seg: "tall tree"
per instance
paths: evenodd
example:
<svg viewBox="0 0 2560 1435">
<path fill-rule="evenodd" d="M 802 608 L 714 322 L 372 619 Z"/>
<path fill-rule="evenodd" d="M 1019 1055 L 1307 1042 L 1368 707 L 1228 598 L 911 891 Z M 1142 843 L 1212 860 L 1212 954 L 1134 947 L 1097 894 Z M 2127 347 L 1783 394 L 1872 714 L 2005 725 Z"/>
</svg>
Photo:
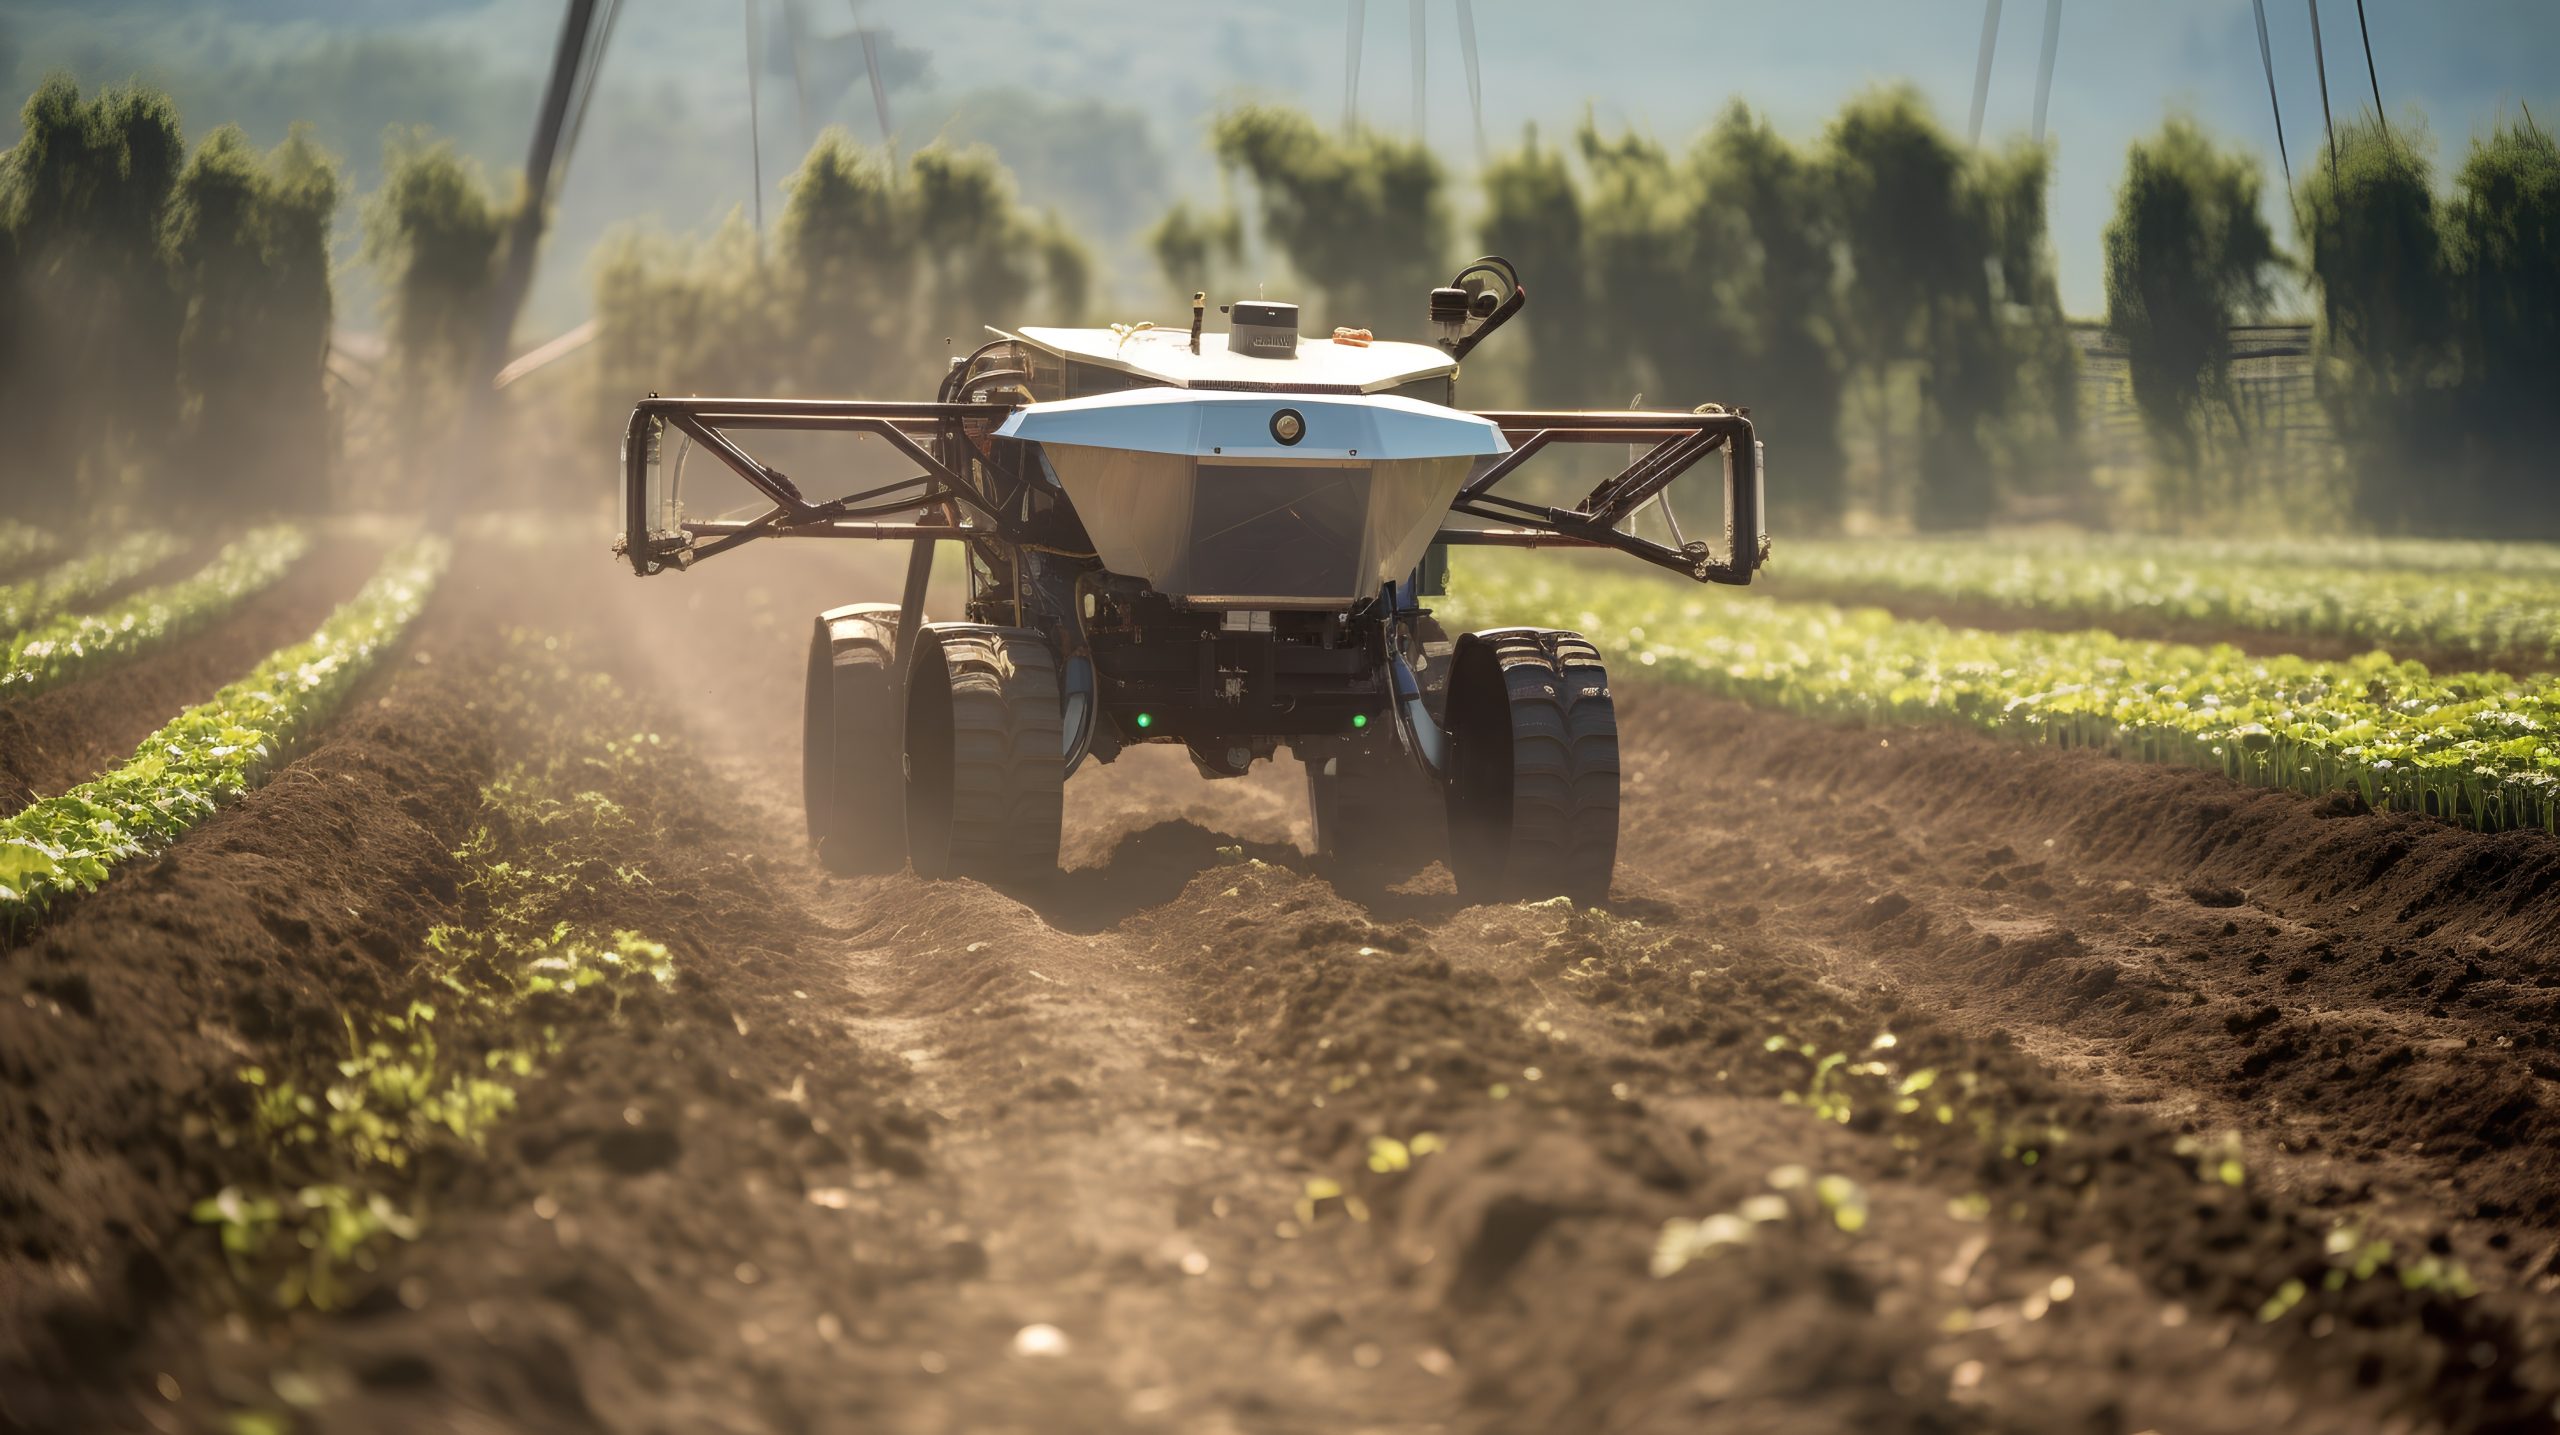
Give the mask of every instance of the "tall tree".
<svg viewBox="0 0 2560 1435">
<path fill-rule="evenodd" d="M 0 209 L 12 233 L 22 309 L 0 343 L 0 404 L 20 447 L 17 498 L 31 510 L 105 501 L 123 495 L 127 472 L 157 454 L 173 427 L 179 399 L 175 356 L 183 309 L 161 245 L 161 219 L 186 154 L 177 113 L 164 95 L 137 88 L 111 88 L 84 102 L 75 83 L 59 75 L 47 79 L 22 110 L 22 137 L 0 168 Z"/>
<path fill-rule="evenodd" d="M 2511 525 L 2521 519 L 2542 535 L 2560 533 L 2560 492 L 2551 457 L 2560 444 L 2560 256 L 2560 151 L 2547 131 L 2516 121 L 2474 140 L 2442 213 L 2460 385 L 2459 423 L 2476 477 L 2483 518 Z"/>
<path fill-rule="evenodd" d="M 1427 327 L 1427 293 L 1452 270 L 1452 227 L 1443 168 L 1423 143 L 1362 129 L 1338 138 L 1295 109 L 1256 105 L 1223 113 L 1212 123 L 1211 146 L 1222 163 L 1244 174 L 1258 193 L 1265 235 L 1314 290 L 1304 328 L 1317 335 L 1346 324 L 1396 336 L 1420 336 Z"/>
<path fill-rule="evenodd" d="M 1560 406 L 1614 402 L 1625 396 L 1603 392 L 1600 331 L 1592 312 L 1590 261 L 1583 196 L 1563 152 L 1542 146 L 1533 128 L 1525 134 L 1522 147 L 1496 156 L 1481 174 L 1487 207 L 1479 230 L 1484 250 L 1511 259 L 1535 298 L 1514 321 L 1526 349 L 1527 392 L 1522 401 L 1531 406 Z"/>
<path fill-rule="evenodd" d="M 183 492 L 229 503 L 316 508 L 325 503 L 334 438 L 323 380 L 332 312 L 328 243 L 340 187 L 335 165 L 298 129 L 270 156 L 260 157 L 237 128 L 225 126 L 204 139 L 177 183 L 168 220 L 169 253 L 186 306 L 178 350 L 190 459 Z"/>
<path fill-rule="evenodd" d="M 1739 232 L 1718 259 L 1729 274 L 1745 369 L 1714 375 L 1716 395 L 1752 406 L 1756 425 L 1772 448 L 1779 473 L 1768 494 L 1776 518 L 1793 529 L 1836 526 L 1845 505 L 1840 428 L 1843 400 L 1836 217 L 1825 175 L 1760 116 L 1738 101 L 1721 115 L 1691 155 L 1700 233 Z"/>
<path fill-rule="evenodd" d="M 2300 182 L 2296 207 L 2303 248 L 2320 295 L 2318 382 L 2334 429 L 2348 445 L 2355 510 L 2366 521 L 2382 529 L 2441 528 L 2459 513 L 2464 497 L 2450 468 L 2426 462 L 2431 436 L 2453 432 L 2444 381 L 2451 358 L 2452 325 L 2442 239 L 2423 133 L 2406 123 L 2387 131 L 2371 116 L 2338 127 L 2334 166 L 2313 166 Z"/>
<path fill-rule="evenodd" d="M 2173 507 L 2192 512 L 2204 495 L 2198 491 L 2207 433 L 2205 406 L 2229 403 L 2229 332 L 2235 323 L 2264 314 L 2282 261 L 2261 211 L 2262 177 L 2254 158 L 2220 149 L 2189 119 L 2173 116 L 2154 136 L 2133 143 L 2104 240 L 2108 328 L 2126 344 L 2133 397 L 2171 481 L 2162 497 Z"/>
</svg>

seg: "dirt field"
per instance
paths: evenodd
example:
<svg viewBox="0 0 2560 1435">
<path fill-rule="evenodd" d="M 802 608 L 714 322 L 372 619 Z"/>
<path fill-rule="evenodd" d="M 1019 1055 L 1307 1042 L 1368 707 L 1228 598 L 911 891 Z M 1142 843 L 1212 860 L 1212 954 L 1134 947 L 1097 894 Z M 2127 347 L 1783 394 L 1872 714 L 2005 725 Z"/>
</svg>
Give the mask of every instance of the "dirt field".
<svg viewBox="0 0 2560 1435">
<path fill-rule="evenodd" d="M 1914 1431 L 2546 1430 L 2560 1398 L 2560 1122 L 2560 841 L 2488 836 L 2071 752 L 2013 750 L 1961 735 L 1819 727 L 1656 688 L 1623 686 L 1628 824 L 1611 907 L 1460 907 L 1443 872 L 1360 902 L 1309 874 L 1296 765 L 1211 785 L 1176 752 L 1140 750 L 1069 785 L 1067 877 L 1043 891 L 819 875 L 802 856 L 797 692 L 809 613 L 890 586 L 833 546 L 739 557 L 642 585 L 593 543 L 467 553 L 407 650 L 315 747 L 245 800 L 0 955 L 0 1421 L 27 1430 Z M 465 1019 L 431 933 L 512 920 L 498 871 L 559 871 L 542 911 L 662 943 L 671 977 L 538 995 L 447 1035 L 472 1051 L 538 1053 L 502 1117 L 416 1152 L 391 1192 L 417 1226 L 364 1244 L 326 1310 L 277 1310 L 266 1259 L 228 1259 L 199 1201 L 323 1171 L 258 1139 L 260 1091 L 342 1060 L 372 1015 L 428 1000 Z M 198 644 L 246 646 L 67 689 L 0 732 L 7 781 L 42 792 L 151 726 L 133 708 L 193 700 L 360 581 L 361 561 L 292 583 Z M 518 818 L 491 791 L 601 794 Z"/>
</svg>

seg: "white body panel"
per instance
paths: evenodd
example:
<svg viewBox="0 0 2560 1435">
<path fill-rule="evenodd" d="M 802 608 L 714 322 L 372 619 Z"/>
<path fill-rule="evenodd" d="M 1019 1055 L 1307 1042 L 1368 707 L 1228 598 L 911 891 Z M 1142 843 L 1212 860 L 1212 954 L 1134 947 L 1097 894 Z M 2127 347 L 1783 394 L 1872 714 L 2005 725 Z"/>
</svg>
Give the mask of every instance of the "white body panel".
<svg viewBox="0 0 2560 1435">
<path fill-rule="evenodd" d="M 1026 407 L 1009 416 L 998 433 L 1038 444 L 1109 571 L 1143 579 L 1168 596 L 1203 607 L 1337 608 L 1365 599 L 1413 571 L 1468 473 L 1482 459 L 1509 451 L 1498 426 L 1471 414 L 1395 397 L 1182 391 L 1158 387 Z M 1271 422 L 1284 409 L 1304 420 L 1304 437 L 1293 446 L 1278 442 Z"/>
<path fill-rule="evenodd" d="M 1179 387 L 1201 384 L 1246 384 L 1292 387 L 1341 387 L 1372 394 L 1416 380 L 1452 374 L 1458 365 L 1445 351 L 1430 345 L 1378 340 L 1364 346 L 1337 343 L 1328 338 L 1299 338 L 1296 358 L 1275 358 L 1230 352 L 1226 333 L 1203 333 L 1200 354 L 1191 353 L 1187 330 L 1153 329 L 1122 335 L 1110 329 L 1029 327 L 1012 336 L 1050 353 Z"/>
</svg>

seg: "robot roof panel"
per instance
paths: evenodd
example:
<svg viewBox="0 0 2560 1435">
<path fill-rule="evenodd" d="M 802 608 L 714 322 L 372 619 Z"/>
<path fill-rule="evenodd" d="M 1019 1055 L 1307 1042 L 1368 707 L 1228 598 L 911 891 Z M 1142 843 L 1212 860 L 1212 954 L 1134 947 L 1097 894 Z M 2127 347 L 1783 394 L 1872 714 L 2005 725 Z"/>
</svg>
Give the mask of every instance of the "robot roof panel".
<svg viewBox="0 0 2560 1435">
<path fill-rule="evenodd" d="M 1027 441 L 1163 454 L 1275 460 L 1390 462 L 1411 459 L 1496 456 L 1510 451 L 1499 426 L 1474 414 L 1395 396 L 1217 392 L 1189 393 L 1155 387 L 1026 406 L 1008 416 L 997 433 Z M 1294 416 L 1295 424 L 1285 431 L 1278 426 L 1281 414 Z"/>
<path fill-rule="evenodd" d="M 1126 335 L 1107 329 L 1028 327 L 1013 335 L 1039 349 L 1085 363 L 1126 372 L 1177 387 L 1224 387 L 1249 383 L 1256 388 L 1334 390 L 1376 393 L 1416 380 L 1453 373 L 1458 363 L 1437 346 L 1378 340 L 1364 346 L 1337 343 L 1328 338 L 1299 338 L 1295 358 L 1272 358 L 1229 352 L 1225 333 L 1203 333 L 1200 354 L 1190 352 L 1187 328 L 1146 329 Z"/>
</svg>

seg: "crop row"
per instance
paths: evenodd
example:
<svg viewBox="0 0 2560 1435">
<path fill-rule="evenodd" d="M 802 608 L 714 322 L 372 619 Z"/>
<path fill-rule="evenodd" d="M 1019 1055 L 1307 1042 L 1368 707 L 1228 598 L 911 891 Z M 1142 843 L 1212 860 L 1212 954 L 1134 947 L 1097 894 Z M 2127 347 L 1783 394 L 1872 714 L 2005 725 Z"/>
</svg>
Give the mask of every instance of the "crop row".
<svg viewBox="0 0 2560 1435">
<path fill-rule="evenodd" d="M 13 634 L 124 583 L 177 556 L 187 545 L 171 534 L 147 530 L 124 535 L 100 551 L 66 560 L 28 579 L 0 587 L 0 634 Z"/>
<path fill-rule="evenodd" d="M 120 862 L 156 850 L 259 780 L 276 760 L 329 713 L 422 609 L 447 560 L 449 545 L 439 538 L 422 538 L 397 551 L 357 595 L 333 612 L 310 639 L 279 651 L 206 702 L 183 713 L 143 742 L 126 764 L 58 796 L 41 800 L 0 823 L 0 925 L 22 925 L 61 897 L 93 889 Z"/>
<path fill-rule="evenodd" d="M 11 568 L 48 557 L 59 548 L 59 541 L 47 531 L 14 519 L 0 518 L 0 569 Z"/>
<path fill-rule="evenodd" d="M 1978 605 L 2048 623 L 2120 624 L 2131 619 L 2346 641 L 2390 649 L 2428 649 L 2560 663 L 2560 633 L 2550 618 L 2560 607 L 2560 548 L 2543 545 L 2344 541 L 2336 545 L 2059 538 L 1968 539 L 1919 539 L 1789 542 L 1769 570 L 1774 591 L 1858 601 L 1918 598 Z"/>
<path fill-rule="evenodd" d="M 249 597 L 272 586 L 309 549 L 309 538 L 291 524 L 255 529 L 225 547 L 205 568 L 179 581 L 142 591 L 96 612 L 63 615 L 17 634 L 0 653 L 0 697 L 25 696 L 187 637 L 217 621 Z"/>
<path fill-rule="evenodd" d="M 2376 653 L 2342 663 L 2247 655 L 2235 649 L 2128 640 L 2101 631 L 1992 633 L 1895 618 L 1880 611 L 1708 591 L 1578 564 L 1487 554 L 1467 563 L 1460 592 L 1475 596 L 1443 605 L 1445 616 L 1463 624 L 1548 623 L 1579 627 L 1600 643 L 1622 674 L 1643 671 L 1753 703 L 1809 716 L 1862 722 L 1959 724 L 2021 739 L 2110 750 L 2136 759 L 2211 768 L 2245 782 L 2316 793 L 2353 787 L 2371 804 L 2414 810 L 2484 828 L 2560 825 L 2560 680 L 2478 672 L 2444 675 Z"/>
</svg>

